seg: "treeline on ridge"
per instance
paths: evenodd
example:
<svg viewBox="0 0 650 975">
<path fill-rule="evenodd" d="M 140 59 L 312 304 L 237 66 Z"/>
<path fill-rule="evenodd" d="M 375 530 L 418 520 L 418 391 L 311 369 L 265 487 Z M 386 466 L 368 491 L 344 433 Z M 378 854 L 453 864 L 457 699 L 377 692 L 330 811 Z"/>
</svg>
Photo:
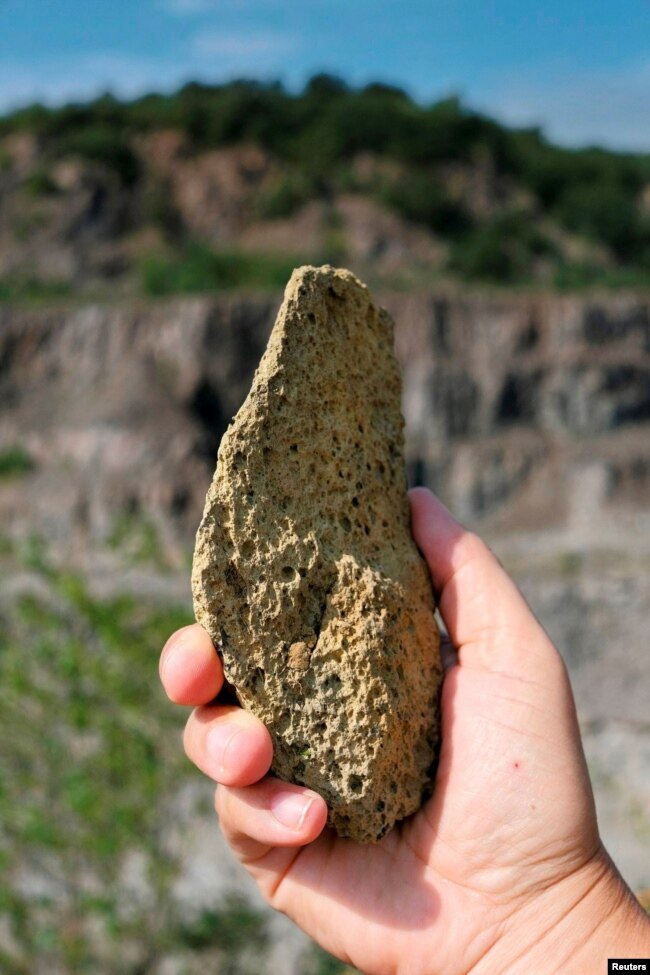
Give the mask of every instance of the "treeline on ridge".
<svg viewBox="0 0 650 975">
<path fill-rule="evenodd" d="M 462 277 L 510 282 L 526 279 L 532 261 L 541 256 L 560 263 L 556 235 L 546 232 L 543 221 L 606 248 L 615 267 L 650 277 L 650 216 L 647 198 L 650 181 L 650 155 L 611 152 L 600 148 L 569 149 L 552 145 L 538 128 L 511 129 L 466 106 L 455 96 L 427 105 L 419 104 L 400 89 L 379 82 L 355 89 L 335 77 L 320 75 L 311 79 L 300 93 L 292 94 L 280 84 L 243 80 L 221 85 L 189 83 L 174 94 L 149 94 L 126 103 L 108 94 L 87 103 L 50 109 L 36 104 L 0 119 L 0 138 L 24 130 L 36 135 L 45 158 L 56 159 L 72 154 L 110 166 L 127 188 L 136 185 L 143 174 L 133 138 L 144 133 L 168 129 L 181 131 L 195 152 L 249 141 L 261 146 L 283 163 L 283 177 L 260 202 L 264 218 L 287 217 L 313 198 L 329 199 L 342 192 L 362 191 L 450 243 L 450 268 Z M 520 188 L 523 201 L 480 216 L 449 188 L 445 166 L 483 167 Z M 399 164 L 399 179 L 376 175 L 360 187 L 352 162 L 361 153 L 370 153 Z M 595 269 L 582 268 L 583 276 L 597 275 Z M 581 268 L 572 268 L 578 284 Z"/>
</svg>

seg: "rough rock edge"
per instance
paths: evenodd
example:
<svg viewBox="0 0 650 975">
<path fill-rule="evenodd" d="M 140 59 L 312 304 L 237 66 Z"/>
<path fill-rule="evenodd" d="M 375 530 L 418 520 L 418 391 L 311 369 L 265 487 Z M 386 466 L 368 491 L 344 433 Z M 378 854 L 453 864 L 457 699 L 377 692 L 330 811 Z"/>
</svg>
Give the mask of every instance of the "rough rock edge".
<svg viewBox="0 0 650 975">
<path fill-rule="evenodd" d="M 366 842 L 378 840 L 393 824 L 416 810 L 430 791 L 438 737 L 437 708 L 440 674 L 433 600 L 428 572 L 411 538 L 402 447 L 401 380 L 392 348 L 393 326 L 388 314 L 374 305 L 366 287 L 348 271 L 327 267 L 296 270 L 247 399 L 224 436 L 197 541 L 192 579 L 196 615 L 221 650 L 227 679 L 236 687 L 239 701 L 268 725 L 274 744 L 273 772 L 281 778 L 307 785 L 324 795 L 330 810 L 329 822 L 343 836 Z"/>
</svg>

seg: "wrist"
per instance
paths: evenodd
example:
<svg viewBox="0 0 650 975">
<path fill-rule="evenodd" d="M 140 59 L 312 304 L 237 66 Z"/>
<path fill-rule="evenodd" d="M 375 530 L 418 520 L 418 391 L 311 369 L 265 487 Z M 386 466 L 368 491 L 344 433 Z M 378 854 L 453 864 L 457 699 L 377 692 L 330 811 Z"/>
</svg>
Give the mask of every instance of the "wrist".
<svg viewBox="0 0 650 975">
<path fill-rule="evenodd" d="M 565 970 L 568 975 L 581 975 L 584 971 L 607 972 L 607 958 L 636 957 L 647 957 L 650 953 L 650 919 L 642 908 L 610 859 L 603 849 L 600 856 L 599 878 L 594 884 L 590 894 L 584 898 L 576 911 L 572 951 L 568 956 Z"/>
<path fill-rule="evenodd" d="M 586 972 L 607 973 L 607 958 L 644 957 L 650 956 L 650 919 L 622 879 L 605 850 L 601 848 L 595 856 L 579 870 L 543 891 L 533 898 L 512 917 L 503 936 L 490 954 L 472 971 L 471 975 L 531 975 L 582 975 Z"/>
</svg>

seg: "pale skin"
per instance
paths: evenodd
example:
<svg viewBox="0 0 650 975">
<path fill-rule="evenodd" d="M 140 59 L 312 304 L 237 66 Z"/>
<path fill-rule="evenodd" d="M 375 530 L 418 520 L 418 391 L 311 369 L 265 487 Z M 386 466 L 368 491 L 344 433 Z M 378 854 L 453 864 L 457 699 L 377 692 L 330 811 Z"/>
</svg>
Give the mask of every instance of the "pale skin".
<svg viewBox="0 0 650 975">
<path fill-rule="evenodd" d="M 650 955 L 650 922 L 613 866 L 600 841 L 571 689 L 563 661 L 512 581 L 483 542 L 460 525 L 428 490 L 418 488 L 410 492 L 413 536 L 428 563 L 441 614 L 456 652 L 449 651 L 442 695 L 442 747 L 434 795 L 417 814 L 397 826 L 377 845 L 359 845 L 339 838 L 326 825 L 327 809 L 322 798 L 306 789 L 284 783 L 268 774 L 272 758 L 271 740 L 263 723 L 242 709 L 215 701 L 224 681 L 221 665 L 208 634 L 196 624 L 171 636 L 161 655 L 161 680 L 172 702 L 194 706 L 185 730 L 186 755 L 217 784 L 216 805 L 220 826 L 233 852 L 254 879 L 270 905 L 288 915 L 327 950 L 368 975 L 579 975 L 607 972 L 606 957 L 642 957 Z"/>
</svg>

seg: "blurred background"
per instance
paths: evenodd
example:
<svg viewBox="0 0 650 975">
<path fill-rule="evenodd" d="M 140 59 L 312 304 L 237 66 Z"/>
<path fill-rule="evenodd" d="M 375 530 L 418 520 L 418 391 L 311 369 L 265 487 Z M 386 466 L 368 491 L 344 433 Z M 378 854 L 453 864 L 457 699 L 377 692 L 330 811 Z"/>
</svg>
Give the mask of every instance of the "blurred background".
<svg viewBox="0 0 650 975">
<path fill-rule="evenodd" d="M 192 620 L 189 573 L 193 540 L 222 433 L 245 396 L 294 265 L 328 262 L 349 267 L 366 280 L 396 320 L 396 346 L 403 368 L 407 458 L 411 482 L 431 485 L 462 519 L 486 536 L 557 642 L 572 675 L 605 843 L 635 891 L 650 886 L 650 743 L 648 653 L 650 578 L 650 8 L 645 0 L 629 0 L 621 17 L 604 0 L 402 3 L 391 0 L 139 0 L 0 0 L 0 837 L 0 969 L 9 975 L 191 975 L 208 970 L 229 975 L 332 975 L 343 970 L 280 916 L 268 913 L 222 844 L 212 810 L 212 788 L 181 756 L 182 715 L 164 700 L 157 678 L 157 654 L 170 631 Z"/>
</svg>

